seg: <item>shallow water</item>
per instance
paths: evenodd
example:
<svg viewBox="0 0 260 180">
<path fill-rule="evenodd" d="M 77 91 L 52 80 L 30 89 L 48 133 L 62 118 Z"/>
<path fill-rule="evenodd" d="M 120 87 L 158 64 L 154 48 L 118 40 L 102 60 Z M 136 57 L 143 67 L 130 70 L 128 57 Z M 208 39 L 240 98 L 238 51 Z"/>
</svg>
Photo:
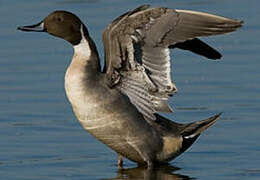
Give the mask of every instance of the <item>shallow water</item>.
<svg viewBox="0 0 260 180">
<path fill-rule="evenodd" d="M 101 58 L 103 58 L 102 39 L 101 35 L 104 28 L 114 18 L 128 10 L 148 2 L 137 0 L 128 1 L 110 0 L 63 0 L 41 1 L 0 0 L 0 102 L 0 178 L 8 180 L 67 179 L 189 179 L 260 179 L 260 123 L 259 119 L 260 103 L 260 68 L 259 53 L 260 43 L 259 2 L 255 0 L 246 1 L 242 0 L 199 0 L 176 1 L 168 0 L 161 2 L 157 0 L 148 1 L 154 6 L 164 6 L 173 8 L 199 10 L 244 20 L 245 26 L 233 34 L 203 39 L 223 53 L 222 61 L 207 61 L 202 57 L 180 50 L 172 52 L 174 61 L 172 66 L 174 79 L 180 92 L 170 100 L 176 113 L 166 116 L 178 122 L 188 122 L 205 118 L 219 112 L 223 112 L 221 119 L 210 130 L 206 131 L 188 151 L 165 167 L 150 171 L 140 168 L 130 161 L 126 161 L 124 171 L 118 171 L 116 164 L 116 154 L 84 131 L 77 121 L 65 96 L 63 85 L 64 72 L 70 61 L 73 51 L 69 44 L 60 39 L 54 38 L 44 33 L 24 33 L 16 31 L 16 27 L 20 25 L 28 25 L 38 22 L 50 12 L 57 9 L 63 9 L 76 13 L 86 24 L 97 45 Z"/>
</svg>

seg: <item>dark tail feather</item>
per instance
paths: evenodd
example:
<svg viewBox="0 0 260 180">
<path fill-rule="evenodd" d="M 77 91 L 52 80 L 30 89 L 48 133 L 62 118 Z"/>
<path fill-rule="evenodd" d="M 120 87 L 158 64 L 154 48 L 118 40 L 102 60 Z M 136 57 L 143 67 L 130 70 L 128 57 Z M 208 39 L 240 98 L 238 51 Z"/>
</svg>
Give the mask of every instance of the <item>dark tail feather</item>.
<svg viewBox="0 0 260 180">
<path fill-rule="evenodd" d="M 204 120 L 198 121 L 185 125 L 183 129 L 181 130 L 181 134 L 184 138 L 188 139 L 194 137 L 198 135 L 200 135 L 200 133 L 212 126 L 217 120 L 222 113 L 220 113 L 216 115 Z"/>
<path fill-rule="evenodd" d="M 181 132 L 181 134 L 183 138 L 182 147 L 180 150 L 181 153 L 187 150 L 195 141 L 199 136 L 201 132 L 202 132 L 213 125 L 217 120 L 222 113 L 220 113 L 207 119 L 201 121 L 197 121 L 192 123 L 190 123 L 185 126 L 184 127 Z"/>
<path fill-rule="evenodd" d="M 209 128 L 211 126 L 217 121 L 219 117 L 222 113 L 220 113 L 216 115 L 204 120 L 200 121 L 196 121 L 188 124 L 184 126 L 185 127 L 181 130 L 181 134 L 184 138 L 188 139 L 198 135 L 202 132 Z"/>
<path fill-rule="evenodd" d="M 185 50 L 188 50 L 194 53 L 207 57 L 207 58 L 217 60 L 215 59 L 220 59 L 222 56 L 219 52 L 207 44 L 197 38 L 191 40 L 189 40 L 179 43 L 178 43 L 174 45 L 168 47 L 171 48 L 177 48 Z"/>
<path fill-rule="evenodd" d="M 182 147 L 181 146 L 180 153 L 181 153 L 185 152 L 196 140 L 199 136 L 200 135 L 197 135 L 191 138 L 185 139 L 187 138 L 183 138 Z"/>
</svg>

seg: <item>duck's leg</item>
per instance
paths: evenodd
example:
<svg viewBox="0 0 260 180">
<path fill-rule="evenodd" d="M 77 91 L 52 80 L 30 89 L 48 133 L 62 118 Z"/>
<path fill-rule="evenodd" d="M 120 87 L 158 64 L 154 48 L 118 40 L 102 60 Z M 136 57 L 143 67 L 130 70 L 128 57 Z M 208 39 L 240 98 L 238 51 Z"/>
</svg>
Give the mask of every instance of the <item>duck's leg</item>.
<svg viewBox="0 0 260 180">
<path fill-rule="evenodd" d="M 118 155 L 118 159 L 117 164 L 119 169 L 122 169 L 123 167 L 123 156 L 119 154 Z"/>
</svg>

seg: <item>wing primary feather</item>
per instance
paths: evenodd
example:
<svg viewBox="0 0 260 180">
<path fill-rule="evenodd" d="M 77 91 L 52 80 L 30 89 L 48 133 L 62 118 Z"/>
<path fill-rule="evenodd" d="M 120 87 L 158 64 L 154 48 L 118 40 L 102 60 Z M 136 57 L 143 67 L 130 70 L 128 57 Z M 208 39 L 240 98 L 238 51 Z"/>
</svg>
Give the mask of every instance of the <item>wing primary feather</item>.
<svg viewBox="0 0 260 180">
<path fill-rule="evenodd" d="M 221 58 L 222 56 L 219 52 L 207 44 L 197 38 L 191 40 L 189 40 L 179 43 L 178 43 L 174 45 L 170 45 L 169 48 L 178 48 L 183 50 L 187 50 L 197 54 L 200 55 L 204 56 L 210 59 L 216 60 Z"/>
</svg>

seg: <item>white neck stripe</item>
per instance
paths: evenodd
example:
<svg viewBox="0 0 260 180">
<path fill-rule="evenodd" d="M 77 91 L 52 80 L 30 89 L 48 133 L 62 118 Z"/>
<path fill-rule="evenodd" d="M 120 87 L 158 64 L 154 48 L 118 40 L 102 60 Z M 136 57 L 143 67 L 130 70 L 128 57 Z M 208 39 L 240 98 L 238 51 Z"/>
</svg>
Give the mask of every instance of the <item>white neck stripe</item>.
<svg viewBox="0 0 260 180">
<path fill-rule="evenodd" d="M 81 38 L 82 38 L 79 44 L 75 45 L 74 46 L 74 51 L 75 55 L 81 56 L 81 58 L 83 58 L 85 60 L 89 59 L 91 54 L 91 50 L 89 44 L 84 35 L 83 29 L 83 25 L 81 23 L 80 30 L 81 34 Z"/>
</svg>

